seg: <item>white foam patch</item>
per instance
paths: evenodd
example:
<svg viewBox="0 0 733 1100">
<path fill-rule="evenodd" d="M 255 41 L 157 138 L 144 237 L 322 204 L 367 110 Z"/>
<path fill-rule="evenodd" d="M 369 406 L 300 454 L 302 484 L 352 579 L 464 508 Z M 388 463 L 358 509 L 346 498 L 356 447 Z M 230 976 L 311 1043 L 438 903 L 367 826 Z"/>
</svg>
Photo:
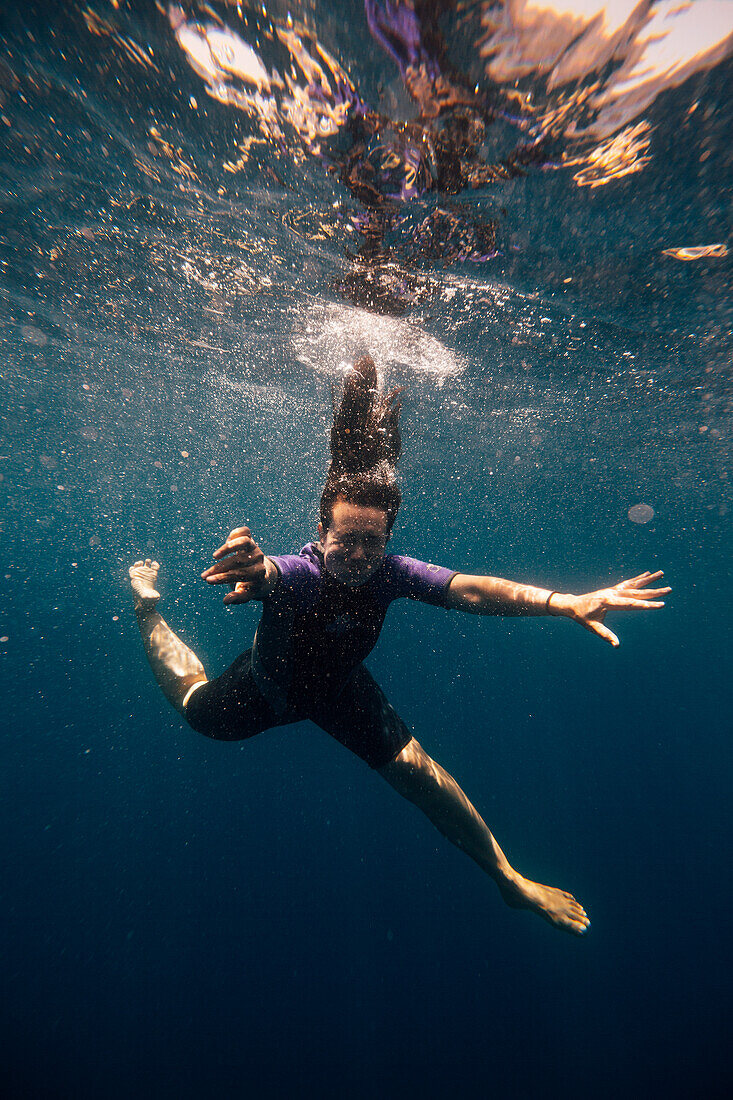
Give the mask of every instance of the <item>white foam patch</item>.
<svg viewBox="0 0 733 1100">
<path fill-rule="evenodd" d="M 411 322 L 336 303 L 314 303 L 297 321 L 291 338 L 294 353 L 299 362 L 315 370 L 338 374 L 349 367 L 358 356 L 370 353 L 379 369 L 397 365 L 431 376 L 440 384 L 448 377 L 461 373 L 467 366 L 466 359 Z"/>
</svg>

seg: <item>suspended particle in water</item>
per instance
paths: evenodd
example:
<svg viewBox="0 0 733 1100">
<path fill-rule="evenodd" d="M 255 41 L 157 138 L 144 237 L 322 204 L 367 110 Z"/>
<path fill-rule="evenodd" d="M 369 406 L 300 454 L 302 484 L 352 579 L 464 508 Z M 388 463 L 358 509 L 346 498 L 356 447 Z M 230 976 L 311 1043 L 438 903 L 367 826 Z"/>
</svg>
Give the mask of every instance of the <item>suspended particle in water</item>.
<svg viewBox="0 0 733 1100">
<path fill-rule="evenodd" d="M 628 511 L 628 516 L 631 521 L 637 524 L 645 524 L 650 522 L 655 517 L 654 509 L 649 505 L 642 502 L 631 507 Z"/>
</svg>

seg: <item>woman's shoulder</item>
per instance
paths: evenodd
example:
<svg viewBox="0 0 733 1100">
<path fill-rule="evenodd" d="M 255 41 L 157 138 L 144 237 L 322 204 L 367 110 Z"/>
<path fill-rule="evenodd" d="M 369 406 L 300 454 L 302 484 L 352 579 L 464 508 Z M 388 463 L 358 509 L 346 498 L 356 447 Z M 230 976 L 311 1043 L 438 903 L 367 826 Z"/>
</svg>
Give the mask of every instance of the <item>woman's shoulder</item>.
<svg viewBox="0 0 733 1100">
<path fill-rule="evenodd" d="M 442 603 L 442 595 L 455 574 L 453 570 L 406 555 L 390 554 L 385 557 L 381 572 L 383 578 L 382 582 L 391 599 L 406 597 L 433 603 Z"/>
<path fill-rule="evenodd" d="M 279 581 L 274 590 L 273 595 L 275 602 L 279 604 L 284 601 L 294 601 L 299 606 L 310 605 L 320 592 L 322 580 L 323 561 L 317 550 L 316 544 L 305 545 L 298 554 L 273 555 L 270 559 L 275 565 L 279 574 Z"/>
</svg>

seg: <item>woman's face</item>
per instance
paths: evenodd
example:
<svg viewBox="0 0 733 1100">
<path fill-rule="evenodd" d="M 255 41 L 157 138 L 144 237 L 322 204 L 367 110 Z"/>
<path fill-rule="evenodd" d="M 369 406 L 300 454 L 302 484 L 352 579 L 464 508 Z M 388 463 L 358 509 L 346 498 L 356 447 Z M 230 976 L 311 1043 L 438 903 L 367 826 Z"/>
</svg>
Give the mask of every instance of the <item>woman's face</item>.
<svg viewBox="0 0 733 1100">
<path fill-rule="evenodd" d="M 318 530 L 327 571 L 335 578 L 350 587 L 359 587 L 369 580 L 381 564 L 389 537 L 387 530 L 387 513 L 379 509 L 352 504 L 338 497 L 332 509 L 332 519 L 327 530 L 319 523 Z"/>
</svg>

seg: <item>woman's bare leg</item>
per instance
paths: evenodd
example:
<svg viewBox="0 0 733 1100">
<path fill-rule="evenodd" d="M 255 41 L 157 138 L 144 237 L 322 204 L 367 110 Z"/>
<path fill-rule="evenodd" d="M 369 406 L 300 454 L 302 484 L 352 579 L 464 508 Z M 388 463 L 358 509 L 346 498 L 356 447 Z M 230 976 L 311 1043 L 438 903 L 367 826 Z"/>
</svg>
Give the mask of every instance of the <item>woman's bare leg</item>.
<svg viewBox="0 0 733 1100">
<path fill-rule="evenodd" d="M 590 923 L 583 907 L 567 892 L 527 880 L 512 868 L 503 852 L 478 812 L 453 778 L 438 764 L 427 755 L 414 737 L 393 762 L 378 770 L 388 783 L 407 799 L 419 807 L 444 836 L 468 855 L 495 880 L 506 903 L 513 907 L 533 910 L 555 926 L 577 935 L 585 934 Z"/>
<path fill-rule="evenodd" d="M 157 576 L 160 567 L 158 562 L 147 559 L 135 563 L 129 570 L 135 610 L 146 654 L 157 683 L 170 703 L 183 715 L 188 699 L 197 686 L 208 681 L 202 664 L 193 652 L 174 633 L 156 610 L 157 603 L 160 597 L 156 589 Z"/>
</svg>

